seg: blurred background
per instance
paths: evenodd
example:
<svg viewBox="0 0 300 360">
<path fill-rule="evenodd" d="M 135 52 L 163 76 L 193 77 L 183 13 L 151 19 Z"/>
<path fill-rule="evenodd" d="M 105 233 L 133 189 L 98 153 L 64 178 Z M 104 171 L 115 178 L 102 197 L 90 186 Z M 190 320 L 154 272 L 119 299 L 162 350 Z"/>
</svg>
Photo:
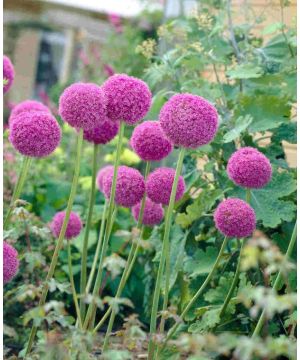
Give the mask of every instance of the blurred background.
<svg viewBox="0 0 300 360">
<path fill-rule="evenodd" d="M 131 75 L 142 77 L 144 69 L 148 64 L 144 55 L 136 51 L 138 45 L 148 38 L 157 40 L 157 29 L 164 23 L 173 18 L 186 17 L 201 6 L 201 2 L 194 0 L 114 0 L 109 1 L 99 0 L 4 0 L 4 51 L 13 61 L 16 72 L 15 84 L 5 99 L 5 118 L 7 119 L 10 109 L 17 103 L 30 98 L 39 100 L 50 106 L 55 113 L 55 104 L 51 104 L 51 98 L 57 101 L 61 88 L 74 81 L 94 81 L 99 83 L 115 72 L 125 72 Z M 236 25 L 245 21 L 245 14 L 238 9 L 246 3 L 258 17 L 262 15 L 262 21 L 252 30 L 257 33 L 270 24 L 281 20 L 281 12 L 280 1 L 258 0 L 234 0 L 231 5 L 235 15 L 233 20 Z M 296 12 L 296 0 L 292 0 L 284 10 L 284 19 L 287 24 L 292 22 Z M 293 146 L 288 146 L 288 155 L 290 163 L 295 166 L 296 162 L 296 157 Z M 214 79 L 214 72 L 207 68 L 202 72 L 203 76 Z M 161 55 L 166 49 L 166 45 L 162 41 L 158 44 Z M 215 3 L 217 9 L 219 0 L 210 0 L 202 3 Z"/>
</svg>

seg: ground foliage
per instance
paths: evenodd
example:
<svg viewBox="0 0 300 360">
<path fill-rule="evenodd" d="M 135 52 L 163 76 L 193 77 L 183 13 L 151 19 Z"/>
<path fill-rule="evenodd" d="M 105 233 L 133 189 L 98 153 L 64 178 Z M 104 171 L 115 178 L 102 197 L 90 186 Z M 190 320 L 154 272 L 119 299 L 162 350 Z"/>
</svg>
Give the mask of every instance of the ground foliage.
<svg viewBox="0 0 300 360">
<path fill-rule="evenodd" d="M 263 189 L 252 191 L 251 203 L 257 214 L 257 232 L 247 242 L 243 252 L 242 269 L 237 288 L 224 316 L 220 319 L 219 312 L 234 275 L 237 260 L 239 243 L 235 238 L 230 241 L 220 266 L 203 297 L 198 300 L 177 331 L 177 336 L 161 354 L 161 359 L 186 359 L 195 360 L 218 359 L 295 359 L 295 334 L 296 322 L 295 295 L 296 289 L 295 248 L 291 260 L 287 262 L 283 258 L 295 223 L 296 199 L 296 170 L 290 167 L 285 157 L 284 143 L 296 143 L 295 106 L 296 98 L 296 62 L 295 25 L 285 25 L 284 19 L 264 27 L 264 16 L 272 2 L 267 2 L 261 14 L 255 14 L 247 4 L 240 8 L 246 20 L 237 24 L 230 2 L 221 0 L 201 2 L 200 11 L 189 16 L 168 20 L 155 31 L 140 31 L 124 24 L 122 33 L 112 33 L 109 43 L 102 50 L 105 63 L 109 58 L 111 67 L 119 71 L 144 77 L 152 89 L 154 96 L 152 108 L 147 118 L 156 120 L 161 105 L 175 92 L 186 92 L 201 95 L 216 104 L 220 117 L 220 128 L 214 141 L 209 145 L 186 153 L 183 171 L 188 190 L 184 198 L 177 203 L 171 234 L 171 284 L 170 305 L 165 315 L 168 327 L 177 320 L 180 311 L 198 289 L 215 261 L 222 238 L 215 228 L 212 213 L 219 201 L 228 196 L 246 197 L 244 191 L 233 184 L 226 176 L 226 164 L 231 154 L 240 146 L 255 146 L 273 162 L 273 180 Z M 4 237 L 19 250 L 21 262 L 21 270 L 15 279 L 4 288 L 4 333 L 6 357 L 11 359 L 21 353 L 28 338 L 30 321 L 42 326 L 38 334 L 38 345 L 31 359 L 85 359 L 100 358 L 98 339 L 82 333 L 74 327 L 75 314 L 68 281 L 67 250 L 61 251 L 55 277 L 51 282 L 48 303 L 42 308 L 36 307 L 41 288 L 54 247 L 54 241 L 47 225 L 56 211 L 64 209 L 69 195 L 75 137 L 73 131 L 63 124 L 63 142 L 50 158 L 34 161 L 21 201 L 17 205 L 13 217 L 14 227 L 4 232 Z M 145 229 L 143 247 L 121 299 L 117 306 L 118 314 L 113 345 L 104 358 L 126 360 L 146 352 L 149 317 L 164 228 L 163 224 L 153 229 Z M 128 209 L 120 209 L 114 225 L 104 279 L 98 304 L 100 314 L 115 293 L 130 243 L 134 236 L 134 222 Z M 91 178 L 90 166 L 92 151 L 90 144 L 85 144 L 78 189 L 73 210 L 86 219 L 88 194 Z M 4 202 L 8 205 L 20 160 L 9 144 L 5 133 L 4 150 Z M 92 265 L 94 251 L 104 204 L 104 197 L 98 192 L 90 233 L 88 266 Z M 106 75 L 90 63 L 84 64 L 76 76 L 100 83 Z M 72 242 L 74 282 L 79 286 L 82 236 Z M 122 153 L 122 163 L 142 169 L 143 165 L 128 146 Z M 267 309 L 267 318 L 260 338 L 253 340 L 251 335 L 262 309 Z M 102 149 L 98 165 L 111 161 L 114 142 Z M 284 274 L 279 294 L 271 289 L 276 273 L 281 269 Z M 53 88 L 51 99 L 55 106 L 62 87 Z M 177 149 L 163 164 L 174 166 Z M 282 15 L 289 2 L 280 0 Z M 111 55 L 117 47 L 119 51 L 115 57 Z M 157 338 L 158 343 L 164 339 L 162 335 Z M 127 141 L 131 133 L 127 130 Z"/>
</svg>

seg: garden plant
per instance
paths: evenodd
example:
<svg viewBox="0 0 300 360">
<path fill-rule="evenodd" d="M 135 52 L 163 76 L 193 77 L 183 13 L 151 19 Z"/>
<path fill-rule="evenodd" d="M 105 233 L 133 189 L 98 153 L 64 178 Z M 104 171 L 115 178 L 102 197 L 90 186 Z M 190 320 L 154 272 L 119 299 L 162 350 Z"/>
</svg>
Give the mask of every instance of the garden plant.
<svg viewBox="0 0 300 360">
<path fill-rule="evenodd" d="M 246 2 L 242 8 L 247 22 L 235 25 L 231 1 L 201 1 L 201 7 L 188 16 L 167 20 L 152 34 L 132 33 L 131 25 L 118 26 L 111 43 L 140 39 L 134 50 L 122 49 L 123 53 L 106 64 L 109 52 L 104 46 L 102 60 L 95 64 L 83 64 L 80 81 L 70 80 L 68 84 L 56 86 L 50 94 L 52 108 L 34 100 L 27 100 L 15 106 L 9 116 L 7 129 L 4 133 L 4 229 L 3 252 L 5 358 L 46 359 L 218 359 L 296 359 L 296 172 L 287 159 L 286 144 L 296 144 L 295 104 L 296 100 L 296 29 L 284 23 L 284 9 L 290 4 L 280 0 L 281 21 L 261 28 L 268 5 L 258 17 Z M 14 85 L 14 65 L 8 57 L 3 56 L 3 93 L 7 93 Z M 99 63 L 104 66 L 100 76 L 96 75 Z"/>
</svg>

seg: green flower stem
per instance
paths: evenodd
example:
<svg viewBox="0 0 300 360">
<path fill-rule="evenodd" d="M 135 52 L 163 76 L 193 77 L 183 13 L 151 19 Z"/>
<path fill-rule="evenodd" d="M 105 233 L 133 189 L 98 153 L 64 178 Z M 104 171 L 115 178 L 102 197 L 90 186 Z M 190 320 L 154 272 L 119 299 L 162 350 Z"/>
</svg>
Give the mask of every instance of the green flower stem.
<svg viewBox="0 0 300 360">
<path fill-rule="evenodd" d="M 22 192 L 25 181 L 32 159 L 33 158 L 28 157 L 24 157 L 23 160 L 22 166 L 19 174 L 17 182 L 15 186 L 10 205 L 4 221 L 3 228 L 5 230 L 6 230 L 9 224 L 10 220 L 15 204 L 16 201 L 20 196 Z"/>
<path fill-rule="evenodd" d="M 217 269 L 226 247 L 229 239 L 228 237 L 225 237 L 222 244 L 218 255 L 213 267 L 205 280 L 197 292 L 186 306 L 180 316 L 180 319 L 183 320 L 186 315 L 191 308 L 199 297 L 203 292 Z M 169 339 L 171 338 L 177 329 L 180 323 L 181 322 L 177 322 L 169 331 L 163 346 L 164 347 Z"/>
<path fill-rule="evenodd" d="M 80 163 L 82 151 L 83 137 L 83 130 L 81 127 L 77 140 L 77 152 L 73 179 L 69 198 L 67 206 L 66 213 L 56 246 L 54 251 L 49 269 L 45 281 L 43 285 L 41 297 L 39 303 L 39 307 L 44 306 L 48 292 L 50 279 L 53 277 L 54 273 L 58 260 L 58 256 L 60 251 L 62 247 L 65 234 L 71 211 L 76 193 L 78 182 L 80 170 Z M 26 356 L 29 354 L 32 348 L 35 336 L 37 331 L 37 327 L 33 325 L 31 331 L 28 343 L 26 350 Z"/>
<path fill-rule="evenodd" d="M 89 200 L 87 220 L 86 220 L 84 237 L 83 242 L 82 256 L 81 263 L 80 287 L 80 294 L 82 295 L 85 293 L 87 274 L 87 258 L 88 246 L 89 234 L 92 217 L 95 200 L 96 193 L 95 189 L 96 183 L 97 159 L 97 155 L 99 146 L 96 144 L 94 144 L 93 149 L 92 173 L 92 181 L 90 195 Z M 82 318 L 84 317 L 86 305 L 85 306 L 84 298 L 81 295 L 80 301 L 80 313 Z"/>
<path fill-rule="evenodd" d="M 246 240 L 246 238 L 243 238 L 241 243 L 240 250 L 239 254 L 238 261 L 235 273 L 234 278 L 232 282 L 231 286 L 220 311 L 219 315 L 220 319 L 224 314 L 226 310 L 228 305 L 230 302 L 234 291 L 237 285 L 239 278 L 240 272 L 241 260 L 242 256 L 241 256 Z"/>
<path fill-rule="evenodd" d="M 224 315 L 231 298 L 236 287 L 239 279 L 240 274 L 241 260 L 243 248 L 246 242 L 246 238 L 243 238 L 241 243 L 239 255 L 236 269 L 234 277 L 231 286 L 223 304 L 219 314 L 220 318 Z M 246 191 L 246 200 L 248 204 L 250 204 L 251 196 L 251 192 L 249 188 L 247 188 Z"/>
<path fill-rule="evenodd" d="M 153 339 L 153 337 L 156 331 L 157 317 L 159 301 L 163 272 L 165 261 L 168 256 L 167 252 L 169 248 L 169 240 L 171 223 L 178 183 L 179 177 L 181 173 L 185 151 L 185 149 L 181 147 L 180 151 L 177 164 L 170 200 L 166 216 L 165 225 L 165 230 L 163 240 L 162 252 L 160 260 L 159 265 L 155 287 L 152 308 L 151 312 L 150 331 L 150 339 L 148 349 L 148 360 L 152 360 L 154 358 L 155 346 Z M 169 285 L 167 280 L 170 276 L 170 269 L 166 268 L 166 284 Z M 164 302 L 167 303 L 168 299 L 168 288 L 166 288 L 164 296 Z"/>
<path fill-rule="evenodd" d="M 115 161 L 114 162 L 114 171 L 111 189 L 106 226 L 103 245 L 100 257 L 98 266 L 98 270 L 93 291 L 93 297 L 97 297 L 101 284 L 103 272 L 103 265 L 104 259 L 106 255 L 110 233 L 109 229 L 110 229 L 112 221 L 112 214 L 114 206 L 116 188 L 117 178 L 117 174 L 122 148 L 122 144 L 124 132 L 125 124 L 122 120 L 120 124 L 119 136 L 118 141 Z M 85 319 L 84 323 L 83 328 L 86 329 L 90 321 L 93 317 L 96 312 L 97 308 L 96 304 L 93 301 L 89 306 Z"/>
<path fill-rule="evenodd" d="M 129 271 L 133 266 L 139 249 L 139 245 L 132 242 L 131 248 L 128 257 L 120 282 L 115 298 L 115 299 L 119 298 L 128 278 L 130 273 Z M 107 330 L 106 333 L 103 346 L 103 352 L 106 351 L 109 344 L 109 339 L 113 326 L 116 314 L 116 310 L 112 309 Z M 145 193 L 142 200 L 138 220 L 137 225 L 137 229 L 140 230 L 140 238 L 142 235 L 142 222 L 144 214 L 145 205 L 146 197 L 146 193 Z M 146 165 L 144 177 L 146 180 L 150 171 L 151 163 L 148 161 Z"/>
<path fill-rule="evenodd" d="M 291 238 L 289 244 L 287 251 L 285 255 L 285 260 L 288 260 L 291 256 L 293 249 L 294 248 L 297 236 L 297 221 L 296 221 Z M 259 335 L 264 324 L 265 320 L 265 311 L 264 309 L 260 317 L 252 335 L 252 337 L 255 337 Z M 282 277 L 282 271 L 279 271 L 274 284 L 272 288 L 276 291 L 280 290 L 279 289 Z"/>
<path fill-rule="evenodd" d="M 75 307 L 76 311 L 77 319 L 78 319 L 80 328 L 82 329 L 82 322 L 81 318 L 80 309 L 78 302 L 74 280 L 72 268 L 72 262 L 71 245 L 69 240 L 68 243 L 68 260 L 69 278 L 71 286 L 72 294 Z"/>
<path fill-rule="evenodd" d="M 102 219 L 101 222 L 99 235 L 97 245 L 95 254 L 93 262 L 91 271 L 88 279 L 87 286 L 85 292 L 87 294 L 89 293 L 94 277 L 98 260 L 99 258 L 100 252 L 102 245 L 103 234 L 104 232 L 106 219 L 107 207 L 107 202 L 105 199 L 104 207 L 102 215 Z"/>
</svg>

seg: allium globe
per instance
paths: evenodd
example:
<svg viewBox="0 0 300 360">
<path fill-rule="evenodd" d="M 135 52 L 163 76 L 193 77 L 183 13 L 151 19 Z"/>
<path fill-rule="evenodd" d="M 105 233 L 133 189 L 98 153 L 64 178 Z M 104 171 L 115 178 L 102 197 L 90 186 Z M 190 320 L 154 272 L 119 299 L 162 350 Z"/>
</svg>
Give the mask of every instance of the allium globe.
<svg viewBox="0 0 300 360">
<path fill-rule="evenodd" d="M 106 118 L 102 123 L 94 128 L 84 130 L 84 136 L 83 134 L 84 139 L 95 144 L 106 144 L 110 142 L 118 133 L 119 129 L 119 122 L 113 121 L 109 120 L 111 119 Z"/>
<path fill-rule="evenodd" d="M 80 233 L 82 229 L 82 223 L 80 217 L 74 212 L 70 212 L 70 216 L 66 230 L 65 237 L 68 240 L 78 236 Z M 63 224 L 66 212 L 62 211 L 55 214 L 50 225 L 50 228 L 52 232 L 55 237 L 59 237 L 60 232 Z"/>
<path fill-rule="evenodd" d="M 156 203 L 160 203 L 164 205 L 169 205 L 170 198 L 175 175 L 175 170 L 172 168 L 162 167 L 158 168 L 151 173 L 149 175 L 146 182 L 146 191 L 147 195 L 152 201 Z M 182 176 L 180 176 L 178 182 L 176 194 L 175 199 L 177 201 L 181 199 L 185 191 L 185 184 L 184 180 Z"/>
<path fill-rule="evenodd" d="M 114 166 L 112 165 L 107 165 L 99 170 L 97 175 L 96 182 L 97 185 L 99 190 L 102 192 L 103 192 L 103 185 L 104 177 L 108 174 L 112 172 L 113 174 Z"/>
<path fill-rule="evenodd" d="M 18 253 L 16 249 L 5 241 L 3 241 L 3 280 L 4 284 L 5 284 L 11 281 L 13 277 L 17 274 L 19 267 Z"/>
<path fill-rule="evenodd" d="M 173 149 L 171 142 L 167 138 L 162 130 L 159 121 L 145 121 L 136 127 L 133 132 L 130 142 L 131 146 L 141 159 L 145 161 L 159 161 L 166 157 L 170 154 Z"/>
<path fill-rule="evenodd" d="M 205 99 L 199 96 L 190 94 L 178 94 L 173 96 L 165 103 L 160 112 L 159 119 L 163 130 L 168 138 L 172 141 L 174 145 L 186 148 L 195 148 L 210 143 L 216 134 L 218 126 L 218 114 L 215 107 Z"/>
<path fill-rule="evenodd" d="M 143 216 L 142 223 L 147 226 L 153 226 L 159 224 L 162 220 L 164 216 L 164 212 L 163 208 L 161 204 L 155 203 L 148 198 L 146 198 L 145 201 L 144 213 Z M 141 201 L 132 208 L 132 213 L 135 220 L 138 221 L 141 206 Z"/>
<path fill-rule="evenodd" d="M 31 100 L 26 100 L 16 105 L 11 112 L 9 119 L 9 124 L 11 124 L 11 123 L 14 119 L 16 117 L 21 113 L 26 112 L 32 112 L 36 111 L 47 112 L 51 113 L 50 109 L 39 101 Z"/>
<path fill-rule="evenodd" d="M 8 92 L 10 89 L 13 83 L 15 75 L 14 67 L 10 59 L 5 55 L 3 57 L 3 90 L 4 94 Z"/>
<path fill-rule="evenodd" d="M 138 170 L 125 166 L 121 166 L 118 168 L 115 198 L 116 205 L 117 204 L 124 207 L 131 207 L 137 204 L 142 198 L 144 194 L 145 190 L 145 183 L 143 177 Z M 108 199 L 110 196 L 111 189 L 113 177 L 113 169 L 106 173 L 103 179 L 103 192 Z"/>
<path fill-rule="evenodd" d="M 104 83 L 102 87 L 107 97 L 107 114 L 109 118 L 115 121 L 123 121 L 129 125 L 133 125 L 142 119 L 147 113 L 151 105 L 151 100 L 152 96 L 147 84 L 141 80 L 124 74 L 115 74 L 107 79 Z"/>
<path fill-rule="evenodd" d="M 242 187 L 249 188 L 255 188 L 255 189 L 264 187 L 271 179 L 272 175 L 272 168 L 271 164 L 269 160 L 266 156 L 256 149 L 251 147 L 245 147 L 236 151 L 230 158 L 228 162 L 227 169 L 227 173 L 230 179 L 236 184 Z"/>
<path fill-rule="evenodd" d="M 48 112 L 23 112 L 16 116 L 10 125 L 9 134 L 9 139 L 10 141 L 17 151 L 26 156 L 39 158 L 47 156 L 53 152 L 59 144 L 61 139 L 61 130 L 55 118 Z"/>
<path fill-rule="evenodd" d="M 76 128 L 91 129 L 101 125 L 106 120 L 106 98 L 101 87 L 92 83 L 74 83 L 65 89 L 59 100 L 59 113 L 63 120 L 71 126 Z"/>
<path fill-rule="evenodd" d="M 256 218 L 255 213 L 253 209 L 249 204 L 242 200 L 237 198 L 229 198 L 220 203 L 214 213 L 214 218 L 215 224 L 217 228 L 220 232 L 226 236 L 231 237 L 235 237 L 240 238 L 247 237 L 251 235 L 255 229 L 256 225 Z"/>
</svg>

